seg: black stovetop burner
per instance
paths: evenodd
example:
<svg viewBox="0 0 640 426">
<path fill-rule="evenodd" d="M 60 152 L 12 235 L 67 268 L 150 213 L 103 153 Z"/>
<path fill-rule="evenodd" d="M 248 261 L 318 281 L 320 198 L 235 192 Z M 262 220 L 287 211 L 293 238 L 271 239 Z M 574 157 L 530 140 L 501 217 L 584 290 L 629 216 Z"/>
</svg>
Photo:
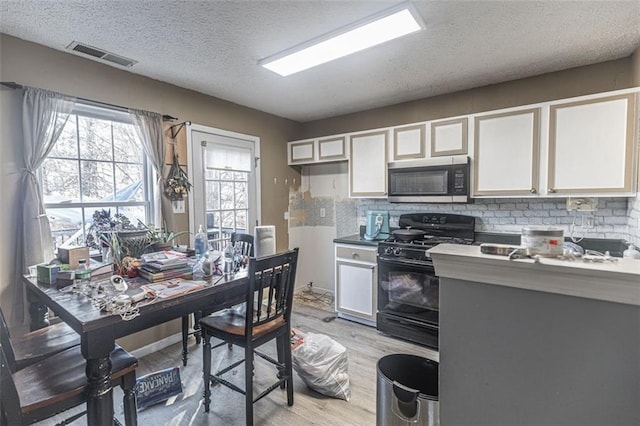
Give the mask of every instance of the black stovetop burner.
<svg viewBox="0 0 640 426">
<path fill-rule="evenodd" d="M 392 234 L 391 238 L 378 244 L 378 252 L 379 258 L 405 260 L 430 261 L 426 250 L 441 243 L 463 244 L 468 245 L 474 243 L 475 217 L 462 215 L 439 213 L 413 213 L 401 215 L 399 219 L 399 228 L 404 229 L 408 228 L 412 229 L 423 230 L 426 234 L 410 241 L 402 240 L 395 240 Z"/>
<path fill-rule="evenodd" d="M 388 243 L 402 245 L 402 244 L 416 246 L 421 246 L 429 248 L 442 243 L 458 244 L 462 244 L 469 245 L 474 243 L 473 239 L 469 239 L 453 237 L 446 237 L 442 236 L 438 237 L 434 236 L 426 235 L 425 236 L 411 241 L 398 240 L 391 237 L 383 242 Z"/>
<path fill-rule="evenodd" d="M 461 244 L 471 244 L 474 240 L 475 217 L 462 215 L 442 213 L 413 213 L 401 215 L 399 219 L 399 228 L 404 229 L 408 228 L 427 232 L 424 237 L 416 239 L 411 243 L 422 243 L 425 241 L 429 244 L 434 244 L 446 242 Z"/>
</svg>

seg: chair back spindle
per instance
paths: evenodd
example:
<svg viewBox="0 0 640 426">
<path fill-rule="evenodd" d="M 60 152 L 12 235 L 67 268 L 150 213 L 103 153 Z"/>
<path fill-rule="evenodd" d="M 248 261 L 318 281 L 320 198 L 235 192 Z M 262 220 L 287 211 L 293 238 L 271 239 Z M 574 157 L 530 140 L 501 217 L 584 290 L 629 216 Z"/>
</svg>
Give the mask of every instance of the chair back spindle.
<svg viewBox="0 0 640 426">
<path fill-rule="evenodd" d="M 242 233 L 237 232 L 233 232 L 231 236 L 231 242 L 234 248 L 239 247 L 240 249 L 240 253 L 242 256 L 253 257 L 254 255 L 254 239 L 253 235 Z"/>
<path fill-rule="evenodd" d="M 246 329 L 245 336 L 252 337 L 252 329 L 281 317 L 285 322 L 289 322 L 293 296 L 294 278 L 296 273 L 298 248 L 285 253 L 281 253 L 256 259 L 252 258 L 249 263 L 249 294 L 255 296 L 247 298 L 247 305 L 245 325 Z"/>
</svg>

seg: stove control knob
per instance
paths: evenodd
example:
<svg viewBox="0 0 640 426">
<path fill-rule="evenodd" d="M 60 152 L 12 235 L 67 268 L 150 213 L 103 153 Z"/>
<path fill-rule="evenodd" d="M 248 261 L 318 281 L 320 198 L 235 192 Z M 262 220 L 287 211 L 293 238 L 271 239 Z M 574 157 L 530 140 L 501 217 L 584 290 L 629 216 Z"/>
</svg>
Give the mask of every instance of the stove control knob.
<svg viewBox="0 0 640 426">
<path fill-rule="evenodd" d="M 388 255 L 392 254 L 393 250 L 393 248 L 391 247 L 386 247 L 384 250 L 384 255 Z"/>
<path fill-rule="evenodd" d="M 394 255 L 396 256 L 400 256 L 402 252 L 402 249 L 400 248 L 395 248 L 393 251 Z"/>
</svg>

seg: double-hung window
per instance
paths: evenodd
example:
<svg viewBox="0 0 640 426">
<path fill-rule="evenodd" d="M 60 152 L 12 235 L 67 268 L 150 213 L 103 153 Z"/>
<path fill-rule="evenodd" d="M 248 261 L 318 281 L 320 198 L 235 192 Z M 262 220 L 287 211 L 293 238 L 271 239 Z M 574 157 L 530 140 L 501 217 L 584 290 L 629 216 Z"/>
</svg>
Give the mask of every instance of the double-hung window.
<svg viewBox="0 0 640 426">
<path fill-rule="evenodd" d="M 87 104 L 78 103 L 69 118 L 60 137 L 39 169 L 39 178 L 44 197 L 45 209 L 51 225 L 53 241 L 56 247 L 68 245 L 84 245 L 94 212 L 101 209 L 109 210 L 112 216 L 118 213 L 126 215 L 134 225 L 139 221 L 149 224 L 152 210 L 152 168 L 147 160 L 128 113 Z"/>
</svg>

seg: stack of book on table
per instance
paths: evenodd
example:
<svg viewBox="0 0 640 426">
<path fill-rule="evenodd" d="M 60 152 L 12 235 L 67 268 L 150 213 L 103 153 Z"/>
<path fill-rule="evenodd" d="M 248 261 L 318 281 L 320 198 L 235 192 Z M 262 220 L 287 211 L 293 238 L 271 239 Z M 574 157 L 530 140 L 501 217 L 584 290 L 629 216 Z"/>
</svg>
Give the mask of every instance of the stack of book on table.
<svg viewBox="0 0 640 426">
<path fill-rule="evenodd" d="M 170 250 L 144 254 L 141 256 L 142 264 L 138 269 L 139 276 L 151 282 L 155 282 L 164 281 L 170 279 L 179 278 L 190 279 L 192 274 L 192 269 L 186 254 Z"/>
</svg>

